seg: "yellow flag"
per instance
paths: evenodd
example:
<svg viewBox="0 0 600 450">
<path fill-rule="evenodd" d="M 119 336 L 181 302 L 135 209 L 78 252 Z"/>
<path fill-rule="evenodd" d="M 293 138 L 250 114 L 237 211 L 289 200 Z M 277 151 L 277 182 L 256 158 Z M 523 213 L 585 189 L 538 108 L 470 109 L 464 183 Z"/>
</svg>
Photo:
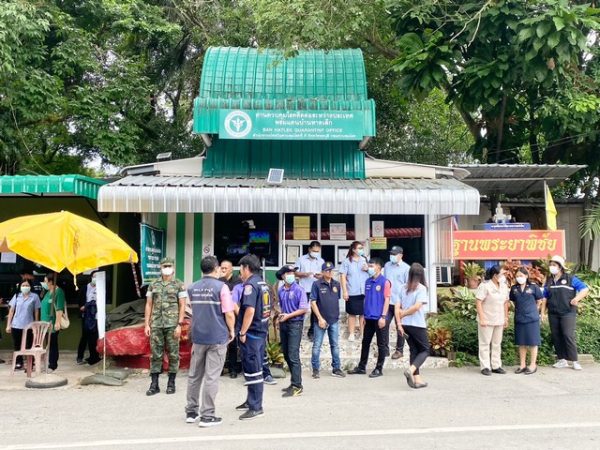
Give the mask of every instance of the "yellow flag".
<svg viewBox="0 0 600 450">
<path fill-rule="evenodd" d="M 545 183 L 545 201 L 546 217 L 547 229 L 552 230 L 557 230 L 557 222 L 556 218 L 557 216 L 557 212 L 549 187 Z"/>
</svg>

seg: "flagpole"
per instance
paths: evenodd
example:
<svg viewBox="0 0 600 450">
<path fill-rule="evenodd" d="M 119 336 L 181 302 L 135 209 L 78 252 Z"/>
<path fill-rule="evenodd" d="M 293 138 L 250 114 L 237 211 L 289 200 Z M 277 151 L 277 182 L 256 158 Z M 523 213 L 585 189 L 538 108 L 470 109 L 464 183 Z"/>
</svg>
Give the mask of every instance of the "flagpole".
<svg viewBox="0 0 600 450">
<path fill-rule="evenodd" d="M 548 218 L 548 202 L 547 195 L 548 189 L 547 185 L 546 180 L 543 181 L 544 193 L 544 207 L 545 215 L 546 229 L 549 229 Z"/>
</svg>

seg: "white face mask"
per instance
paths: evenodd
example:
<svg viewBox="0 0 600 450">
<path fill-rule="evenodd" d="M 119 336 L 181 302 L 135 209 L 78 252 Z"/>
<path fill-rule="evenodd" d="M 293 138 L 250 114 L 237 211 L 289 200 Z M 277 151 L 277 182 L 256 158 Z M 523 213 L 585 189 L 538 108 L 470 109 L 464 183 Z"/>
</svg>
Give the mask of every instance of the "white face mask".
<svg viewBox="0 0 600 450">
<path fill-rule="evenodd" d="M 173 275 L 174 271 L 175 270 L 171 267 L 165 267 L 161 269 L 161 273 L 166 276 L 170 276 Z"/>
<path fill-rule="evenodd" d="M 310 256 L 315 259 L 319 258 L 320 256 L 320 252 L 318 252 L 312 251 L 311 253 L 310 251 Z"/>
<path fill-rule="evenodd" d="M 555 266 L 553 265 L 549 267 L 549 270 L 552 275 L 554 275 L 558 274 L 560 270 L 558 266 Z"/>
<path fill-rule="evenodd" d="M 516 280 L 519 285 L 522 285 L 526 283 L 527 279 L 526 277 L 520 277 L 522 276 L 518 277 L 517 276 Z"/>
<path fill-rule="evenodd" d="M 499 283 L 505 283 L 506 281 L 506 276 L 504 275 L 499 275 L 498 280 Z"/>
</svg>

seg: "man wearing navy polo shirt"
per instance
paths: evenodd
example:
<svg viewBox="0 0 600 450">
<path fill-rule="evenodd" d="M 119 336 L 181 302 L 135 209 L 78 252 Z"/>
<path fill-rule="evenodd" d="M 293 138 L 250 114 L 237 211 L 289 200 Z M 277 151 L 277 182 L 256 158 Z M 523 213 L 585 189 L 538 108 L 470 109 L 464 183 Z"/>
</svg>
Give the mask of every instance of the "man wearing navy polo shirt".
<svg viewBox="0 0 600 450">
<path fill-rule="evenodd" d="M 302 370 L 300 358 L 300 346 L 302 335 L 304 315 L 308 310 L 308 304 L 304 290 L 296 281 L 295 273 L 298 268 L 293 266 L 285 265 L 276 274 L 276 278 L 284 282 L 278 291 L 279 302 L 281 309 L 281 313 L 278 317 L 282 351 L 291 374 L 291 383 L 289 387 L 284 389 L 281 397 L 292 397 L 301 395 L 303 391 L 302 380 Z"/>
<path fill-rule="evenodd" d="M 325 334 L 327 332 L 331 351 L 333 372 L 332 370 L 332 376 L 339 377 L 345 377 L 345 373 L 341 369 L 338 340 L 339 340 L 339 317 L 340 313 L 339 304 L 341 288 L 340 283 L 332 278 L 332 272 L 334 265 L 330 262 L 325 262 L 322 267 L 322 278 L 314 282 L 312 288 L 310 297 L 312 312 L 315 316 L 317 321 L 315 328 L 311 362 L 312 368 L 312 377 L 316 379 L 320 377 L 320 351 Z"/>
<path fill-rule="evenodd" d="M 361 357 L 358 366 L 347 373 L 352 374 L 366 374 L 366 368 L 368 360 L 370 345 L 374 334 L 377 339 L 378 354 L 376 366 L 369 376 L 373 378 L 382 376 L 383 365 L 387 354 L 387 347 L 389 338 L 385 336 L 389 333 L 387 320 L 391 294 L 391 283 L 381 273 L 383 264 L 380 258 L 370 258 L 368 272 L 370 278 L 366 280 L 365 288 L 364 321 L 363 327 L 364 331 L 361 349 Z"/>
</svg>

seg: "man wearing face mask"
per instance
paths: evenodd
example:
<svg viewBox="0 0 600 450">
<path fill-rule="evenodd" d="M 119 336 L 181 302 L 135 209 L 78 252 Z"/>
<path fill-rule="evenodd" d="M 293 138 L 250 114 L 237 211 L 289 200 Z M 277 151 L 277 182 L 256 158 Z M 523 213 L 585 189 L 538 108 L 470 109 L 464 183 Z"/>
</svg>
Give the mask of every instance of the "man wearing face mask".
<svg viewBox="0 0 600 450">
<path fill-rule="evenodd" d="M 350 374 L 366 374 L 366 368 L 368 360 L 370 346 L 374 335 L 376 335 L 378 351 L 377 361 L 375 369 L 370 373 L 369 378 L 375 378 L 383 375 L 382 371 L 384 362 L 387 355 L 387 347 L 389 339 L 385 337 L 389 332 L 387 320 L 391 295 L 391 283 L 383 276 L 382 271 L 383 262 L 378 258 L 370 258 L 368 272 L 370 278 L 366 280 L 365 291 L 365 297 L 363 326 L 364 332 L 361 347 L 361 354 L 360 361 L 357 367 L 348 372 Z"/>
<path fill-rule="evenodd" d="M 91 280 L 86 289 L 85 303 L 81 304 L 80 308 L 82 321 L 82 334 L 78 345 L 77 362 L 78 366 L 86 362 L 91 365 L 95 364 L 101 360 L 96 348 L 98 337 L 98 330 L 96 318 L 97 311 L 96 296 L 96 270 L 91 275 Z M 89 357 L 84 361 L 84 354 L 87 346 L 89 353 Z"/>
<path fill-rule="evenodd" d="M 304 315 L 308 310 L 309 306 L 304 291 L 296 282 L 295 272 L 297 271 L 297 267 L 285 265 L 276 274 L 276 278 L 284 282 L 278 291 L 279 302 L 281 309 L 281 313 L 278 318 L 282 351 L 291 374 L 291 385 L 283 391 L 282 397 L 293 397 L 301 395 L 303 391 L 302 378 L 302 369 L 300 359 L 300 346 L 302 334 Z"/>
<path fill-rule="evenodd" d="M 542 304 L 542 315 L 547 309 L 552 341 L 556 351 L 558 361 L 552 367 L 557 368 L 565 368 L 569 367 L 568 361 L 572 361 L 574 370 L 582 370 L 578 357 L 575 332 L 578 305 L 589 293 L 589 287 L 575 276 L 565 273 L 565 259 L 558 255 L 551 257 L 549 265 L 550 276 L 548 277 L 544 291 L 545 300 Z"/>
<path fill-rule="evenodd" d="M 321 268 L 324 263 L 324 261 L 321 256 L 321 244 L 317 241 L 312 241 L 309 245 L 308 253 L 302 256 L 295 262 L 295 267 L 299 267 L 295 277 L 299 278 L 299 284 L 304 289 L 307 301 L 309 301 L 312 285 L 316 280 L 321 278 Z M 308 333 L 308 338 L 312 341 L 314 334 L 315 318 L 314 314 L 310 314 L 310 325 Z"/>
<path fill-rule="evenodd" d="M 239 336 L 243 372 L 248 392 L 245 402 L 235 408 L 239 411 L 245 411 L 238 419 L 243 420 L 252 420 L 264 415 L 262 402 L 264 389 L 263 366 L 266 340 L 268 332 L 268 324 L 271 313 L 271 300 L 269 288 L 259 275 L 261 268 L 260 260 L 254 255 L 246 255 L 240 261 L 240 276 L 244 282 L 239 314 L 241 322 Z"/>
<path fill-rule="evenodd" d="M 145 333 L 150 339 L 151 350 L 152 354 L 150 366 L 151 384 L 145 395 L 151 396 L 160 392 L 159 383 L 159 376 L 162 371 L 163 355 L 166 344 L 169 362 L 168 379 L 166 394 L 175 394 L 175 380 L 179 365 L 179 341 L 184 318 L 187 293 L 183 282 L 174 277 L 174 260 L 168 257 L 162 259 L 160 263 L 161 269 L 161 278 L 151 283 L 148 288 L 145 312 Z"/>
<path fill-rule="evenodd" d="M 400 300 L 400 293 L 403 286 L 407 283 L 410 266 L 403 261 L 403 248 L 399 246 L 393 246 L 390 250 L 389 260 L 384 267 L 384 276 L 391 282 L 392 288 L 391 300 L 388 317 L 388 328 L 394 316 L 395 306 Z M 392 359 L 397 359 L 402 358 L 405 341 L 403 334 L 401 332 L 401 325 L 396 319 L 397 339 L 395 351 L 392 355 Z"/>
</svg>

